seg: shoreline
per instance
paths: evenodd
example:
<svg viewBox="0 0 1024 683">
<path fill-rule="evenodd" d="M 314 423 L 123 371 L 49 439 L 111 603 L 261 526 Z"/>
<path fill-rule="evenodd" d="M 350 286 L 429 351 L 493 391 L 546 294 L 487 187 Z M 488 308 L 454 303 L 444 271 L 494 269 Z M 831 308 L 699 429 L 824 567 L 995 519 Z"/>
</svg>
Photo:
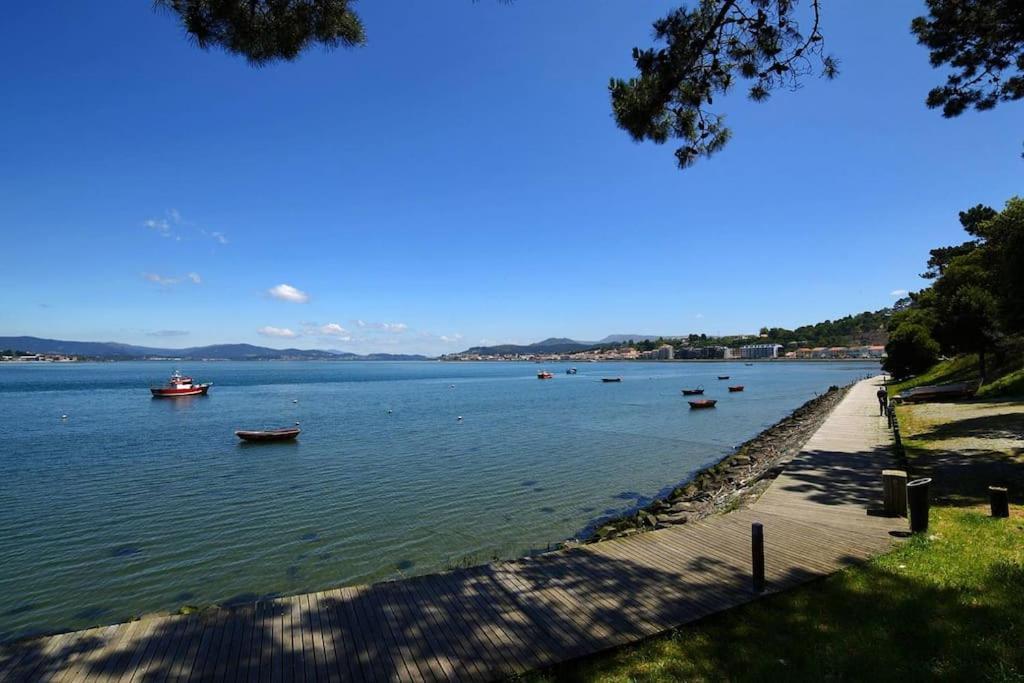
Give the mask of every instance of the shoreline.
<svg viewBox="0 0 1024 683">
<path fill-rule="evenodd" d="M 743 507 L 755 501 L 778 475 L 789 460 L 800 450 L 857 381 L 841 387 L 832 386 L 824 393 L 809 400 L 775 423 L 740 445 L 733 452 L 673 487 L 668 495 L 656 499 L 647 505 L 628 511 L 620 516 L 596 520 L 585 527 L 581 537 L 564 542 L 560 547 L 570 547 L 634 535 L 648 531 L 684 524 Z"/>
</svg>

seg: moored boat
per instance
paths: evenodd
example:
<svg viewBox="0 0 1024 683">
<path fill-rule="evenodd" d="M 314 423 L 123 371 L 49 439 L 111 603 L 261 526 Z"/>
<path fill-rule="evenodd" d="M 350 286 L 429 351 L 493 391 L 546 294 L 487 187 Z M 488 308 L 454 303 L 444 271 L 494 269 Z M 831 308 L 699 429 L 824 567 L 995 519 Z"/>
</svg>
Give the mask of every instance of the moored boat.
<svg viewBox="0 0 1024 683">
<path fill-rule="evenodd" d="M 550 372 L 542 370 L 537 373 L 537 378 L 542 380 L 549 379 L 553 378 L 553 374 Z"/>
<path fill-rule="evenodd" d="M 731 377 L 728 375 L 720 375 L 716 377 L 719 380 L 727 380 Z"/>
<path fill-rule="evenodd" d="M 606 378 L 602 378 L 602 382 L 607 383 L 621 382 L 623 378 L 619 377 L 604 377 Z"/>
<path fill-rule="evenodd" d="M 704 388 L 701 384 L 699 387 L 688 389 L 682 389 L 682 394 L 687 396 L 694 395 L 702 395 L 704 392 Z"/>
<path fill-rule="evenodd" d="M 743 385 L 737 385 L 735 386 L 729 386 L 728 389 L 729 392 L 741 392 L 745 389 Z"/>
<path fill-rule="evenodd" d="M 575 367 L 571 367 L 566 370 L 566 374 L 569 375 L 573 375 L 577 374 L 577 368 Z"/>
<path fill-rule="evenodd" d="M 299 426 L 294 427 L 266 430 L 236 430 L 235 435 L 241 439 L 248 442 L 266 442 L 290 440 L 296 438 L 300 433 Z"/>
<path fill-rule="evenodd" d="M 700 400 L 694 400 L 688 401 L 691 409 L 699 409 L 714 408 L 718 400 L 710 399 L 702 399 Z"/>
<path fill-rule="evenodd" d="M 195 383 L 191 377 L 184 376 L 176 369 L 169 379 L 166 385 L 158 387 L 149 387 L 153 397 L 168 398 L 201 395 L 206 395 L 213 383 Z"/>
</svg>

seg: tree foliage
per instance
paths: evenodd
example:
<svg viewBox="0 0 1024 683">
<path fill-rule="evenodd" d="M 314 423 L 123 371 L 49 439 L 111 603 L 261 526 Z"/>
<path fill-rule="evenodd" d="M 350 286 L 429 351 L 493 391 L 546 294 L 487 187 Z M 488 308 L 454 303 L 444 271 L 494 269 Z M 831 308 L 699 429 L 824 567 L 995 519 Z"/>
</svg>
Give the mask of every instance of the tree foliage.
<svg viewBox="0 0 1024 683">
<path fill-rule="evenodd" d="M 727 93 L 740 78 L 749 82 L 748 96 L 755 101 L 765 101 L 774 89 L 798 87 L 800 78 L 818 70 L 829 78 L 837 74 L 837 62 L 823 51 L 824 40 L 820 28 L 819 0 L 811 0 L 812 18 L 810 29 L 803 33 L 796 17 L 797 0 L 701 0 L 694 8 L 680 7 L 653 23 L 655 40 L 664 43 L 664 47 L 632 50 L 638 76 L 628 79 L 612 79 L 609 86 L 614 117 L 618 125 L 638 141 L 649 140 L 661 144 L 673 138 L 684 142 L 675 152 L 679 168 L 689 167 L 701 156 L 709 156 L 724 147 L 731 135 L 722 115 L 711 111 L 715 97 Z"/>
<path fill-rule="evenodd" d="M 177 14 L 183 27 L 201 48 L 221 47 L 229 53 L 243 55 L 252 65 L 263 65 L 276 60 L 293 60 L 309 47 L 316 44 L 329 48 L 358 46 L 366 41 L 362 23 L 351 8 L 352 0 L 155 0 L 155 5 Z"/>
<path fill-rule="evenodd" d="M 956 117 L 972 106 L 975 110 L 988 110 L 1003 102 L 1024 98 L 1024 4 L 1019 0 L 926 0 L 930 16 L 913 19 L 912 29 L 919 42 L 930 50 L 930 62 L 934 67 L 947 66 L 953 68 L 945 84 L 930 90 L 927 99 L 927 106 L 941 109 L 945 117 Z"/>
<path fill-rule="evenodd" d="M 707 157 L 722 149 L 732 136 L 722 114 L 710 110 L 716 97 L 726 93 L 740 78 L 749 81 L 748 97 L 762 102 L 777 88 L 796 90 L 804 78 L 817 72 L 830 79 L 837 74 L 837 60 L 824 52 L 824 30 L 821 19 L 822 0 L 810 0 L 807 12 L 799 13 L 799 0 L 699 0 L 692 8 L 680 7 L 654 23 L 654 40 L 663 47 L 632 50 L 638 75 L 627 80 L 612 79 L 610 89 L 615 122 L 636 140 L 662 144 L 673 138 L 683 141 L 675 153 L 680 168 L 690 167 L 700 156 Z M 932 65 L 952 67 L 945 84 L 932 90 L 925 101 L 929 107 L 942 107 L 945 117 L 957 116 L 970 106 L 983 111 L 999 103 L 1024 97 L 1024 2 L 1020 0 L 927 0 L 928 15 L 914 19 L 911 26 L 919 42 L 929 48 Z M 799 28 L 797 14 L 810 25 L 806 32 Z"/>
<path fill-rule="evenodd" d="M 903 323 L 893 331 L 886 346 L 886 357 L 882 367 L 897 379 L 901 379 L 922 373 L 937 362 L 940 350 L 938 343 L 932 338 L 929 331 L 925 326 L 915 323 Z"/>
<path fill-rule="evenodd" d="M 977 353 L 982 377 L 986 376 L 986 354 L 1003 346 L 1013 346 L 1024 332 L 1024 199 L 1011 198 L 1001 213 L 981 204 L 959 214 L 961 225 L 975 239 L 957 246 L 933 249 L 928 263 L 929 269 L 924 276 L 935 280 L 931 287 L 911 295 L 911 305 L 893 315 L 890 328 L 893 334 L 905 326 L 923 327 L 946 354 Z M 902 343 L 908 345 L 920 336 L 907 336 Z"/>
</svg>

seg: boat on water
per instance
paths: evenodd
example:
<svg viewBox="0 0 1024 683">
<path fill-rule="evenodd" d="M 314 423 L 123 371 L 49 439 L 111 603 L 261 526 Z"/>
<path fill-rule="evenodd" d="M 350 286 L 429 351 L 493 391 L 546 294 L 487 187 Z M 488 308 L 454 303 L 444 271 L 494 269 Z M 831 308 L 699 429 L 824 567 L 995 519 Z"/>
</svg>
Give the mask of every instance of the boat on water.
<svg viewBox="0 0 1024 683">
<path fill-rule="evenodd" d="M 745 363 L 745 366 L 753 366 L 753 363 Z"/>
<path fill-rule="evenodd" d="M 162 398 L 170 398 L 200 395 L 206 395 L 213 382 L 197 383 L 190 377 L 182 375 L 179 371 L 175 370 L 169 379 L 166 385 L 157 387 L 149 387 L 153 397 Z"/>
<path fill-rule="evenodd" d="M 687 396 L 694 395 L 702 395 L 704 392 L 704 388 L 701 384 L 699 387 L 688 389 L 682 389 L 682 394 Z"/>
<path fill-rule="evenodd" d="M 269 442 L 290 440 L 294 439 L 300 434 L 300 430 L 298 426 L 267 430 L 236 430 L 235 435 L 244 441 L 249 442 Z"/>
<path fill-rule="evenodd" d="M 573 375 L 577 374 L 577 368 L 573 367 L 566 369 L 566 374 L 569 375 Z"/>
<path fill-rule="evenodd" d="M 720 375 L 716 377 L 719 380 L 727 380 L 731 377 L 728 375 Z"/>
<path fill-rule="evenodd" d="M 743 385 L 737 385 L 735 386 L 729 386 L 728 389 L 729 392 L 741 392 L 745 389 Z"/>
<path fill-rule="evenodd" d="M 550 372 L 542 370 L 537 373 L 537 378 L 542 380 L 549 379 L 553 378 L 553 374 Z"/>
<path fill-rule="evenodd" d="M 619 377 L 604 377 L 606 378 L 602 378 L 602 382 L 607 383 L 612 383 L 621 382 L 623 378 Z"/>
<path fill-rule="evenodd" d="M 691 409 L 699 409 L 714 408 L 718 400 L 710 399 L 702 399 L 700 400 L 694 400 L 688 401 Z"/>
</svg>

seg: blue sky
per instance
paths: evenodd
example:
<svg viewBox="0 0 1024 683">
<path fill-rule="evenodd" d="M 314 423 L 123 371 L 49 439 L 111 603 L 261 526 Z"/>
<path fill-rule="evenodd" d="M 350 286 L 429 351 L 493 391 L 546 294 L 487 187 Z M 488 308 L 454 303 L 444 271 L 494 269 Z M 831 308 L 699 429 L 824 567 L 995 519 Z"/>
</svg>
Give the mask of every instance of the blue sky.
<svg viewBox="0 0 1024 683">
<path fill-rule="evenodd" d="M 745 332 L 766 325 L 794 326 L 890 304 L 893 291 L 917 288 L 929 247 L 963 240 L 955 213 L 980 201 L 998 206 L 1023 188 L 1024 102 L 948 121 L 922 105 L 928 89 L 942 79 L 908 31 L 924 2 L 827 2 L 824 19 L 827 47 L 841 59 L 841 78 L 830 83 L 811 78 L 799 92 L 778 92 L 765 104 L 749 103 L 739 92 L 721 105 L 735 133 L 726 150 L 682 173 L 675 168 L 671 146 L 637 145 L 613 125 L 607 95 L 608 78 L 632 74 L 630 49 L 650 42 L 650 22 L 675 4 L 650 0 L 477 2 L 376 0 L 359 4 L 370 42 L 356 51 L 310 51 L 298 61 L 254 70 L 239 58 L 194 48 L 171 17 L 138 0 L 42 1 L 9 6 L 0 30 L 0 230 L 6 258 L 0 273 L 0 333 L 175 346 L 228 342 L 370 351 L 452 352 L 480 342 L 533 341 L 550 335 L 592 340 L 611 333 Z"/>
</svg>

